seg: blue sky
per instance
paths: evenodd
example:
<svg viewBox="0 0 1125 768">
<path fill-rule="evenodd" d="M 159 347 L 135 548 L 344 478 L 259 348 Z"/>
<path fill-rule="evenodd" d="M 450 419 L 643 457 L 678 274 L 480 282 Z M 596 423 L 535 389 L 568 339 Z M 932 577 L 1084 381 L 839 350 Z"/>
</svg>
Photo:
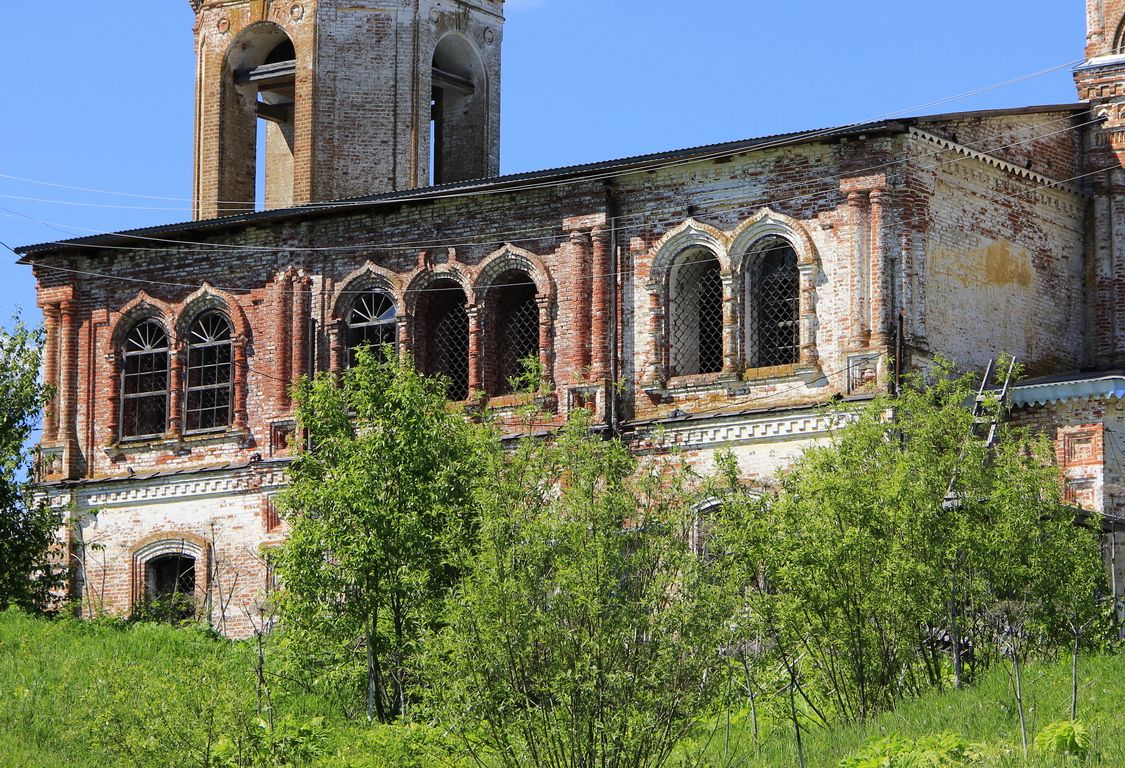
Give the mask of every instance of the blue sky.
<svg viewBox="0 0 1125 768">
<path fill-rule="evenodd" d="M 1082 0 L 947 0 L 940 5 L 889 0 L 777 2 L 749 0 L 508 0 L 503 65 L 502 171 L 508 173 L 873 119 L 1070 63 L 1083 55 L 1085 14 Z M 4 111 L 0 123 L 0 241 L 11 246 L 188 219 L 194 85 L 191 12 L 187 0 L 113 0 L 109 2 L 24 2 L 0 1 L 0 70 L 3 74 Z M 1069 102 L 1076 98 L 1068 67 L 921 111 L 935 112 Z M 38 323 L 30 268 L 16 266 L 12 254 L 0 248 L 0 323 L 20 307 L 28 319 Z M 14 180 L 12 176 L 132 195 L 110 195 Z"/>
</svg>

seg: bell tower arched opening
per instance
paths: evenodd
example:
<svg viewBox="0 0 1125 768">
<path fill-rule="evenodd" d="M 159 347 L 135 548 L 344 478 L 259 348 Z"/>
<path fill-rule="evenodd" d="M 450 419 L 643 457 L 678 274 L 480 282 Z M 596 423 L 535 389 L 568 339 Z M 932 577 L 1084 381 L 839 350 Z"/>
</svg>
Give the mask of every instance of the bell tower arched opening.
<svg viewBox="0 0 1125 768">
<path fill-rule="evenodd" d="M 227 212 L 286 207 L 294 204 L 294 150 L 296 138 L 296 52 L 292 39 L 278 26 L 267 21 L 249 26 L 235 41 L 228 52 L 224 73 L 221 125 L 222 153 L 219 208 Z"/>
<path fill-rule="evenodd" d="M 437 184 L 483 178 L 489 175 L 489 85 L 480 56 L 473 44 L 461 34 L 450 34 L 440 39 L 433 57 L 431 88 L 430 183 Z"/>
</svg>

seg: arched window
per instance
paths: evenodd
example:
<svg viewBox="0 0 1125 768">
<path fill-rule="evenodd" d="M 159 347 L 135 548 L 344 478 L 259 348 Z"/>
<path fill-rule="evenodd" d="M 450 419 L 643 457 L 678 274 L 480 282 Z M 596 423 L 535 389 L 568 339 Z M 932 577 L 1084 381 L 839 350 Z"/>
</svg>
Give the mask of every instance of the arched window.
<svg viewBox="0 0 1125 768">
<path fill-rule="evenodd" d="M 441 375 L 449 380 L 448 396 L 453 400 L 465 400 L 468 396 L 468 352 L 469 330 L 467 301 L 465 292 L 455 281 L 443 279 L 430 284 L 419 299 L 416 326 L 416 352 L 421 370 L 428 375 Z"/>
<path fill-rule="evenodd" d="M 457 33 L 442 39 L 435 50 L 432 63 L 430 179 L 433 184 L 438 184 L 482 178 L 488 175 L 488 94 L 486 78 L 479 54 L 468 39 Z"/>
<path fill-rule="evenodd" d="M 374 290 L 359 294 L 353 302 L 347 320 L 347 345 L 349 366 L 354 365 L 356 353 L 362 347 L 378 348 L 387 345 L 397 350 L 397 314 L 393 299 L 385 292 Z"/>
<path fill-rule="evenodd" d="M 121 434 L 123 438 L 151 437 L 163 435 L 167 428 L 169 393 L 169 338 L 163 326 L 155 320 L 149 319 L 137 323 L 126 337 L 122 354 L 122 373 Z"/>
<path fill-rule="evenodd" d="M 769 237 L 759 242 L 754 248 L 748 261 L 749 267 L 746 279 L 745 305 L 746 309 L 747 362 L 750 367 L 763 367 L 794 364 L 799 358 L 799 299 L 800 283 L 797 254 L 789 242 L 779 237 Z"/>
<path fill-rule="evenodd" d="M 723 287 L 719 261 L 708 249 L 692 248 L 681 254 L 670 269 L 668 301 L 669 308 L 668 339 L 669 376 L 677 376 L 720 372 L 723 367 Z"/>
<path fill-rule="evenodd" d="M 214 430 L 225 428 L 231 423 L 232 409 L 233 356 L 231 323 L 224 315 L 216 311 L 209 311 L 198 317 L 190 326 L 188 337 L 187 383 L 186 394 L 186 429 L 190 432 Z"/>
<path fill-rule="evenodd" d="M 268 209 L 290 206 L 294 198 L 294 150 L 296 139 L 296 52 L 293 42 L 281 28 L 269 21 L 249 26 L 233 44 L 227 56 L 227 76 L 231 79 L 224 85 L 222 111 L 222 151 L 220 212 L 244 212 L 253 200 Z"/>
<path fill-rule="evenodd" d="M 536 286 L 528 274 L 520 269 L 511 269 L 499 275 L 488 289 L 488 317 L 485 349 L 487 357 L 486 374 L 490 395 L 502 395 L 512 392 L 512 380 L 527 373 L 524 363 L 529 357 L 539 358 L 539 312 Z"/>
</svg>

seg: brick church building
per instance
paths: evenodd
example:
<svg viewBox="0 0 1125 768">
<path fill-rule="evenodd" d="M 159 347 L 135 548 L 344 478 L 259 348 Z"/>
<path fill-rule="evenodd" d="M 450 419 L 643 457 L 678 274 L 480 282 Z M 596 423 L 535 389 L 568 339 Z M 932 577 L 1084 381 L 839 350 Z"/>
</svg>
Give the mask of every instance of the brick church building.
<svg viewBox="0 0 1125 768">
<path fill-rule="evenodd" d="M 524 400 L 508 383 L 529 355 L 538 356 L 547 384 L 547 427 L 583 406 L 642 453 L 680 447 L 704 468 L 719 450 L 732 450 L 748 476 L 769 477 L 830 427 L 818 406 L 839 397 L 862 400 L 884 385 L 896 339 L 914 368 L 941 354 L 972 370 L 1007 351 L 1026 363 L 1033 378 L 1015 388 L 1012 415 L 1053 435 L 1073 503 L 1112 516 L 1125 510 L 1125 0 L 1087 0 L 1086 62 L 1075 69 L 1076 103 L 918 117 L 754 139 L 539 172 L 498 177 L 503 0 L 194 0 L 197 68 L 194 220 L 190 222 L 30 246 L 19 251 L 35 273 L 48 331 L 44 376 L 59 392 L 46 416 L 38 472 L 50 500 L 74 510 L 67 543 L 75 568 L 74 592 L 91 608 L 120 613 L 172 589 L 194 592 L 200 612 L 232 637 L 249 633 L 248 615 L 271 579 L 261 553 L 286 535 L 271 500 L 283 484 L 294 426 L 290 387 L 303 374 L 344 369 L 361 343 L 388 343 L 412 354 L 422 371 L 448 376 L 451 399 L 511 412 Z"/>
</svg>

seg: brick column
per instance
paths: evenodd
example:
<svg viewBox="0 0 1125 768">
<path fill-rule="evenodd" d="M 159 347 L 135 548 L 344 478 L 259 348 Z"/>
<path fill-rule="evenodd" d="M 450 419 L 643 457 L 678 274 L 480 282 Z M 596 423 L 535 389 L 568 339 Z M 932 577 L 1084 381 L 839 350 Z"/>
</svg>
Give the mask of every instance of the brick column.
<svg viewBox="0 0 1125 768">
<path fill-rule="evenodd" d="M 591 355 L 592 379 L 598 383 L 603 383 L 609 374 L 610 341 L 608 332 L 610 315 L 609 300 L 610 255 L 609 230 L 605 227 L 596 227 L 592 233 L 593 253 L 592 262 L 592 292 Z"/>
<path fill-rule="evenodd" d="M 308 346 L 312 341 L 308 338 L 310 308 L 310 300 L 309 289 L 311 282 L 308 278 L 294 275 L 292 279 L 292 290 L 293 310 L 291 334 L 291 349 L 290 384 L 286 389 L 284 401 L 286 409 L 291 405 L 291 391 L 307 368 Z M 307 372 L 312 375 L 312 371 Z"/>
<path fill-rule="evenodd" d="M 111 349 L 106 355 L 106 368 L 105 395 L 103 403 L 104 412 L 108 417 L 106 421 L 111 443 L 120 439 L 121 432 L 120 428 L 121 410 L 120 392 L 121 374 L 119 367 L 120 360 L 116 349 Z M 169 386 L 174 391 L 176 387 L 175 380 L 169 380 Z"/>
<path fill-rule="evenodd" d="M 853 230 L 853 250 L 850 286 L 849 327 L 849 349 L 862 349 L 866 347 L 869 339 L 867 299 L 868 277 L 868 240 L 865 236 L 867 194 L 860 191 L 853 191 L 848 194 L 849 217 Z"/>
<path fill-rule="evenodd" d="M 182 435 L 184 430 L 184 395 L 186 384 L 184 376 L 183 357 L 185 345 L 179 341 L 175 341 L 170 345 L 169 356 L 169 385 L 170 389 L 169 406 L 168 432 L 170 437 L 178 437 Z"/>
<path fill-rule="evenodd" d="M 551 302 L 548 296 L 537 296 L 536 301 L 538 309 L 539 325 L 538 343 L 539 351 L 539 358 L 542 369 L 542 375 L 550 390 L 554 390 L 554 377 L 553 320 L 551 314 Z"/>
<path fill-rule="evenodd" d="M 482 332 L 480 316 L 480 310 L 476 305 L 467 307 L 469 332 L 468 347 L 468 386 L 470 398 L 476 393 L 483 391 L 482 374 Z"/>
<path fill-rule="evenodd" d="M 574 232 L 569 236 L 570 256 L 575 268 L 574 300 L 570 308 L 574 319 L 572 327 L 573 334 L 571 363 L 576 378 L 580 378 L 589 373 L 591 362 L 591 298 L 592 283 L 590 271 L 589 254 L 590 237 L 586 234 L 581 232 Z"/>
<path fill-rule="evenodd" d="M 248 423 L 248 418 L 246 398 L 247 386 L 247 358 L 246 349 L 247 341 L 245 337 L 239 336 L 232 341 L 233 361 L 233 383 L 232 387 L 233 411 L 233 427 L 238 430 L 246 430 Z"/>
<path fill-rule="evenodd" d="M 731 375 L 736 374 L 738 367 L 738 328 L 736 308 L 737 304 L 736 283 L 732 274 L 724 274 L 721 278 L 722 282 L 723 348 L 723 360 L 722 373 Z"/>
<path fill-rule="evenodd" d="M 667 345 L 665 338 L 665 307 L 663 299 L 664 293 L 663 283 L 647 285 L 648 293 L 649 339 L 652 352 L 652 358 L 651 363 L 654 382 L 644 382 L 666 384 Z"/>
<path fill-rule="evenodd" d="M 43 307 L 46 337 L 44 355 L 44 380 L 47 385 L 55 387 L 56 391 L 55 395 L 45 408 L 43 435 L 44 442 L 50 442 L 58 439 L 58 394 L 59 333 L 60 310 L 58 304 L 52 303 Z"/>
<path fill-rule="evenodd" d="M 343 358 L 344 352 L 342 338 L 346 333 L 345 320 L 337 320 L 329 325 L 327 331 L 329 346 L 329 370 L 334 373 L 341 371 L 345 365 Z"/>
<path fill-rule="evenodd" d="M 818 365 L 818 353 L 816 347 L 815 281 L 817 272 L 815 265 L 811 264 L 798 265 L 799 275 L 799 364 L 806 367 Z"/>
<path fill-rule="evenodd" d="M 881 349 L 886 348 L 889 343 L 889 332 L 890 316 L 888 304 L 887 269 L 889 254 L 885 253 L 884 222 L 884 189 L 873 189 L 869 194 L 870 211 L 870 346 Z"/>
<path fill-rule="evenodd" d="M 415 351 L 412 344 L 412 325 L 413 319 L 411 315 L 404 312 L 397 316 L 396 333 L 399 357 L 409 354 L 413 355 Z"/>
<path fill-rule="evenodd" d="M 274 326 L 275 338 L 274 344 L 277 363 L 274 384 L 274 394 L 279 410 L 287 410 L 289 406 L 289 389 L 291 374 L 293 303 L 293 283 L 291 274 L 284 272 L 277 278 L 276 286 L 277 296 L 277 309 Z"/>
<path fill-rule="evenodd" d="M 63 474 L 67 477 L 75 477 L 77 468 L 77 442 L 76 405 L 75 401 L 78 357 L 76 346 L 77 330 L 77 303 L 73 300 L 67 299 L 60 302 L 61 321 L 60 342 L 60 355 L 61 381 L 59 389 L 59 440 L 64 444 Z"/>
</svg>

